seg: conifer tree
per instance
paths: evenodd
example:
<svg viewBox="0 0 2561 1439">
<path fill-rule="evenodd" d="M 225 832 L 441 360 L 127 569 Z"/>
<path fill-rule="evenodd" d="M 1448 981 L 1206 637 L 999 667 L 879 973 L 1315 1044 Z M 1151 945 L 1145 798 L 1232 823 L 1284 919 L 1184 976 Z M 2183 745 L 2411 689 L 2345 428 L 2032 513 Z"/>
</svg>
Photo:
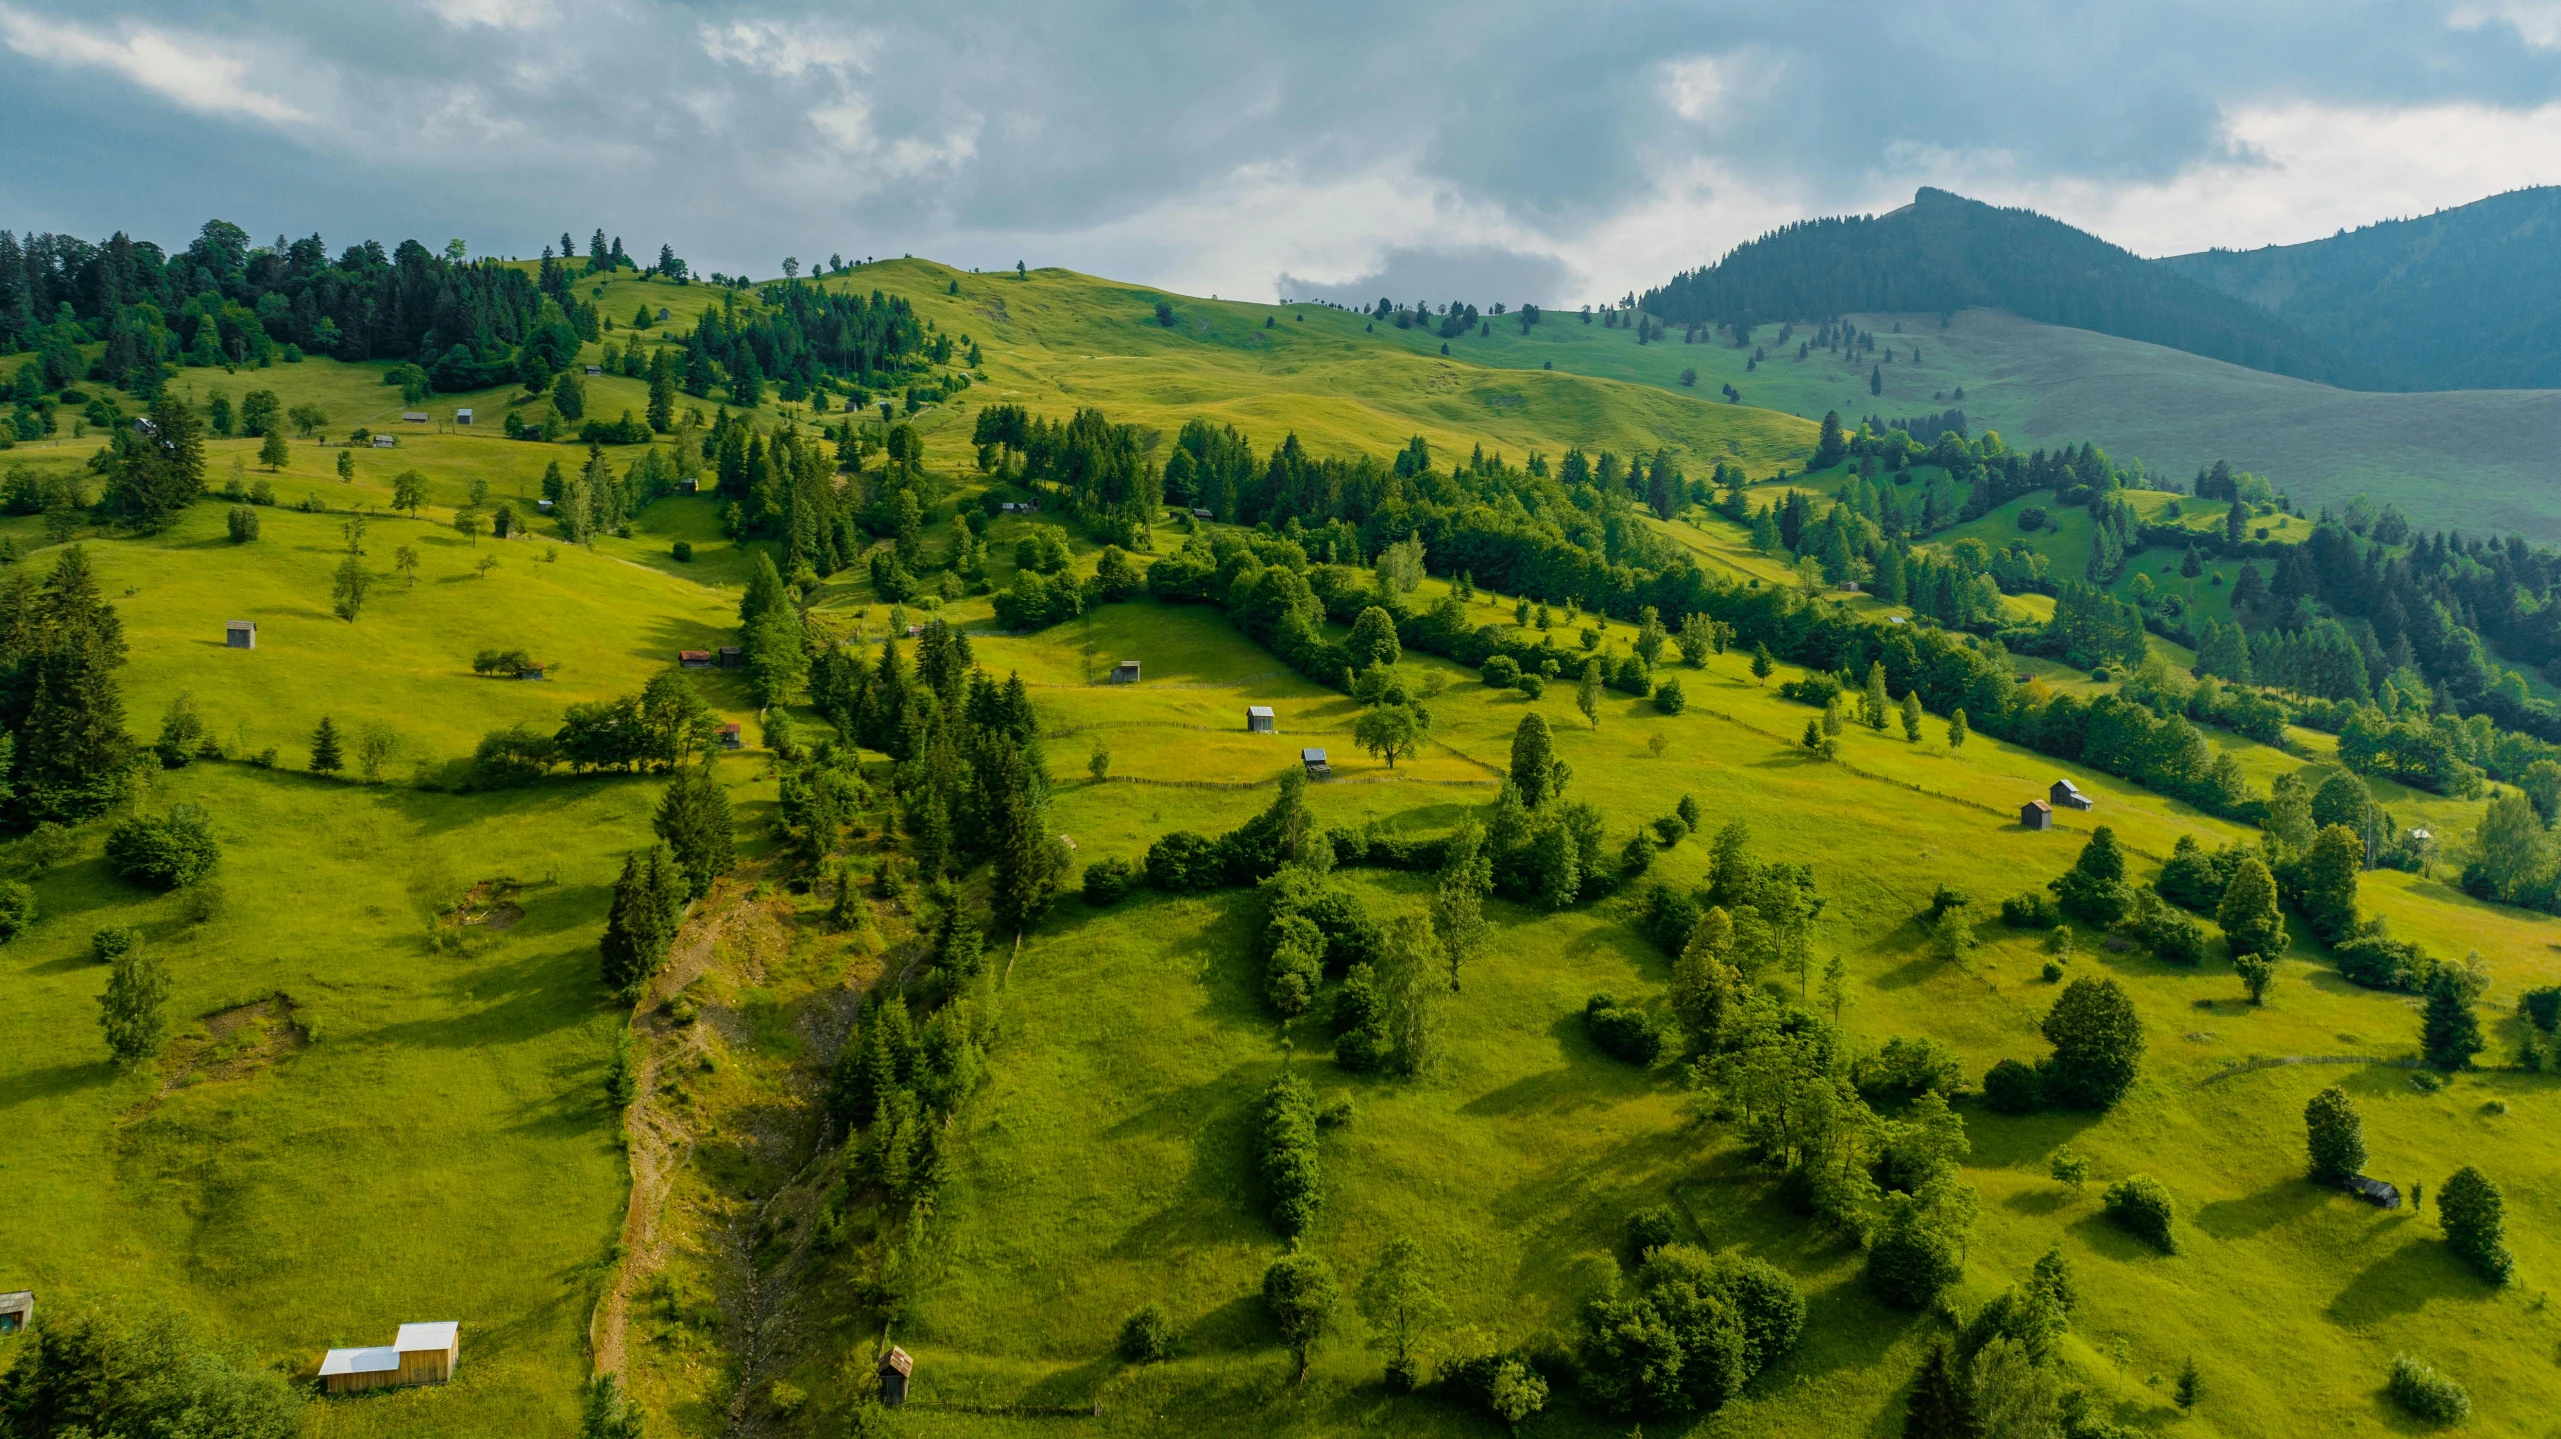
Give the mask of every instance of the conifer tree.
<svg viewBox="0 0 2561 1439">
<path fill-rule="evenodd" d="M 2325 944 L 2336 944 L 2353 934 L 2358 922 L 2358 883 L 2365 849 L 2355 830 L 2335 824 L 2319 830 L 2300 867 L 2300 908 L 2315 937 Z"/>
<path fill-rule="evenodd" d="M 1951 753 L 1961 751 L 1969 732 L 1968 718 L 1965 710 L 1961 707 L 1953 710 L 1950 715 L 1947 727 L 1947 740 Z"/>
<path fill-rule="evenodd" d="M 1903 1431 L 1904 1439 L 1974 1439 L 1978 1432 L 1974 1422 L 1970 1390 L 1963 1365 L 1958 1362 L 1947 1339 L 1934 1340 L 1909 1397 Z"/>
<path fill-rule="evenodd" d="M 646 411 L 646 417 L 653 430 L 661 434 L 671 432 L 675 426 L 675 401 L 677 387 L 671 351 L 662 346 L 652 356 L 648 370 L 649 392 Z"/>
<path fill-rule="evenodd" d="M 116 673 L 126 657 L 121 624 L 112 605 L 103 598 L 84 546 L 65 549 L 38 593 L 19 575 L 0 599 L 0 700 L 7 708 L 0 721 L 17 721 L 15 790 L 20 815 L 28 822 L 81 820 L 97 814 L 114 801 L 135 747 L 125 731 L 121 689 Z"/>
<path fill-rule="evenodd" d="M 2040 1027 L 2055 1052 L 2047 1066 L 2046 1091 L 2049 1096 L 2076 1107 L 2104 1110 L 2113 1106 L 2131 1088 L 2145 1044 L 2140 1020 L 2122 987 L 2113 979 L 2082 978 L 2068 985 Z"/>
<path fill-rule="evenodd" d="M 728 798 L 708 761 L 677 770 L 653 818 L 654 832 L 669 845 L 674 865 L 683 874 L 687 899 L 698 899 L 709 892 L 715 880 L 734 865 L 734 831 Z"/>
<path fill-rule="evenodd" d="M 2317 1183 L 2341 1184 L 2361 1173 L 2367 1156 L 2361 1117 L 2352 1100 L 2341 1088 L 2333 1084 L 2319 1092 L 2306 1105 L 2305 1118 L 2310 1156 L 2309 1177 Z"/>
<path fill-rule="evenodd" d="M 613 888 L 607 923 L 600 944 L 602 979 L 609 989 L 626 999 L 637 998 L 643 985 L 663 960 L 662 912 L 649 886 L 649 876 L 637 853 L 627 853 L 624 867 Z"/>
<path fill-rule="evenodd" d="M 1516 727 L 1511 754 L 1510 777 L 1524 805 L 1533 810 L 1561 794 L 1570 776 L 1570 768 L 1555 756 L 1552 735 L 1543 717 L 1533 710 L 1525 715 Z"/>
<path fill-rule="evenodd" d="M 1602 687 L 1600 663 L 1596 658 L 1585 662 L 1578 687 L 1576 700 L 1577 708 L 1586 718 L 1592 729 L 1596 730 L 1599 726 L 1598 714 Z"/>
<path fill-rule="evenodd" d="M 2274 959 L 2286 948 L 2286 931 L 2272 876 L 2264 862 L 2255 855 L 2242 858 L 2218 906 L 2217 920 L 2234 956 L 2249 955 Z"/>
<path fill-rule="evenodd" d="M 2505 1244 L 2503 1197 L 2499 1189 L 2473 1166 L 2466 1165 L 2447 1180 L 2440 1192 L 2438 1211 L 2450 1248 L 2494 1285 L 2505 1285 L 2513 1275 L 2514 1260 Z"/>
<path fill-rule="evenodd" d="M 287 442 L 281 428 L 269 428 L 265 434 L 259 452 L 259 462 L 271 471 L 279 471 L 288 460 L 290 454 Z"/>
<path fill-rule="evenodd" d="M 1862 718 L 1870 729 L 1881 732 L 1886 728 L 1891 708 L 1885 675 L 1881 661 L 1872 661 L 1866 679 Z"/>
<path fill-rule="evenodd" d="M 1916 744 L 1921 740 L 1925 712 L 1916 691 L 1907 691 L 1900 705 L 1900 719 L 1908 743 Z"/>
<path fill-rule="evenodd" d="M 1774 671 L 1775 666 L 1770 652 L 1765 643 L 1756 641 L 1750 667 L 1750 671 L 1756 680 L 1766 680 Z"/>
<path fill-rule="evenodd" d="M 131 1067 L 157 1055 L 167 1034 L 165 1007 L 169 986 L 168 968 L 156 953 L 139 944 L 130 945 L 115 957 L 106 988 L 100 997 L 100 1025 L 111 1053 L 119 1064 Z"/>
<path fill-rule="evenodd" d="M 2462 969 L 2450 964 L 2438 964 L 2427 981 L 2422 1023 L 2422 1049 L 2428 1064 L 2451 1072 L 2469 1067 L 2473 1058 L 2486 1046 Z"/>
<path fill-rule="evenodd" d="M 315 729 L 310 749 L 310 770 L 317 774 L 336 774 L 344 769 L 344 761 L 340 736 L 332 718 L 324 715 Z"/>
</svg>

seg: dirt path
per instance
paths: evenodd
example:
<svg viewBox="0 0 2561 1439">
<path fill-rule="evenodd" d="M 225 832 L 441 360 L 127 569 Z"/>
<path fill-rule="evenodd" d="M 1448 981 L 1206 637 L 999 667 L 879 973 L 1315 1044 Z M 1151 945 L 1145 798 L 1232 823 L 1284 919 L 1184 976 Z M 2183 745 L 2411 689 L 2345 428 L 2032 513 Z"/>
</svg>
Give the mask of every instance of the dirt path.
<svg viewBox="0 0 2561 1439">
<path fill-rule="evenodd" d="M 692 1133 L 657 1100 L 660 1070 L 681 1041 L 674 1024 L 657 1008 L 707 971 L 740 882 L 724 881 L 681 932 L 668 962 L 636 1002 L 631 1023 L 637 1051 L 636 1099 L 623 1116 L 631 1183 L 616 1269 L 591 1318 L 589 1341 L 596 1373 L 621 1373 L 630 1292 L 637 1278 L 657 1270 L 662 1262 L 660 1227 L 671 1174 L 691 1150 Z"/>
</svg>

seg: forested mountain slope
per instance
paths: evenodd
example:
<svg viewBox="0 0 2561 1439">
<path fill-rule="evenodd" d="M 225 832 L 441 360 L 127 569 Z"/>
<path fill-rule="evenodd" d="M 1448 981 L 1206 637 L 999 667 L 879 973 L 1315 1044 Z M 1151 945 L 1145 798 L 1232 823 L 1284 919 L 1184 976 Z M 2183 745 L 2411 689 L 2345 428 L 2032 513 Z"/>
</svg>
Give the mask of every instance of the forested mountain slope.
<svg viewBox="0 0 2561 1439">
<path fill-rule="evenodd" d="M 2237 251 L 2217 249 L 2166 258 L 2160 265 L 2255 306 L 2320 342 L 2394 376 L 2413 389 L 2546 388 L 2561 386 L 2561 186 L 2518 190 L 2422 217 L 2381 222 L 2308 243 Z"/>
</svg>

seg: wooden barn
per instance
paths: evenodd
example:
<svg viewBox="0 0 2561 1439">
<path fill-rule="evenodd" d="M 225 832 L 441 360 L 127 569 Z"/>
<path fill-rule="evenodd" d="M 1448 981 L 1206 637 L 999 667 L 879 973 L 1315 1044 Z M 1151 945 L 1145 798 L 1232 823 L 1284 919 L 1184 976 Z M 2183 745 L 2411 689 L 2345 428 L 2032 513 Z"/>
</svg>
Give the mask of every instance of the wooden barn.
<svg viewBox="0 0 2561 1439">
<path fill-rule="evenodd" d="M 248 649 L 256 648 L 257 625 L 253 622 L 244 620 L 234 620 L 226 623 L 225 632 L 225 643 L 227 648 Z"/>
<path fill-rule="evenodd" d="M 1123 660 L 1116 663 L 1109 677 L 1109 683 L 1126 684 L 1139 682 L 1141 675 L 1141 662 L 1134 660 Z"/>
<path fill-rule="evenodd" d="M 2386 1210 L 2399 1210 L 2402 1206 L 2402 1197 L 2396 1186 L 2391 1183 L 2360 1175 L 2346 1181 L 2345 1186 L 2349 1192 L 2371 1204 Z"/>
<path fill-rule="evenodd" d="M 0 1334 L 14 1333 L 22 1330 L 32 1323 L 34 1312 L 34 1297 L 31 1290 L 0 1293 Z"/>
<path fill-rule="evenodd" d="M 2093 801 L 2076 787 L 2068 778 L 2058 778 L 2050 788 L 2049 799 L 2054 807 L 2086 811 L 2093 809 Z"/>
<path fill-rule="evenodd" d="M 1273 708 L 1268 706 L 1249 706 L 1247 712 L 1247 728 L 1249 733 L 1276 733 L 1276 718 Z"/>
<path fill-rule="evenodd" d="M 723 723 L 718 732 L 718 742 L 722 748 L 734 750 L 743 748 L 740 723 L 735 722 Z"/>
<path fill-rule="evenodd" d="M 1319 748 L 1302 748 L 1301 759 L 1307 776 L 1312 779 L 1330 778 L 1331 773 L 1326 750 Z"/>
<path fill-rule="evenodd" d="M 406 423 L 424 424 L 429 422 L 431 416 L 426 412 L 411 411 L 402 413 L 401 420 Z"/>
<path fill-rule="evenodd" d="M 390 449 L 396 446 L 396 436 L 378 434 L 371 437 L 371 447 L 378 449 Z"/>
<path fill-rule="evenodd" d="M 702 650 L 680 650 L 678 654 L 680 667 L 690 669 L 712 668 L 713 657 L 710 651 Z"/>
<path fill-rule="evenodd" d="M 736 646 L 725 646 L 718 649 L 718 667 L 722 669 L 737 669 L 743 667 L 743 648 Z"/>
<path fill-rule="evenodd" d="M 458 1322 L 403 1323 L 392 1345 L 328 1350 L 317 1371 L 325 1391 L 332 1394 L 359 1392 L 376 1388 L 449 1383 L 458 1359 Z"/>
<path fill-rule="evenodd" d="M 915 1361 L 902 1348 L 892 1346 L 879 1362 L 877 1371 L 881 1387 L 881 1402 L 884 1408 L 899 1408 L 905 1403 Z"/>
<path fill-rule="evenodd" d="M 2051 829 L 2053 819 L 2052 806 L 2045 800 L 2031 800 L 2022 805 L 2020 813 L 2020 823 L 2025 829 L 2042 831 Z"/>
<path fill-rule="evenodd" d="M 466 407 L 455 409 L 453 419 L 454 423 L 458 426 L 471 426 L 474 422 L 474 409 Z"/>
</svg>

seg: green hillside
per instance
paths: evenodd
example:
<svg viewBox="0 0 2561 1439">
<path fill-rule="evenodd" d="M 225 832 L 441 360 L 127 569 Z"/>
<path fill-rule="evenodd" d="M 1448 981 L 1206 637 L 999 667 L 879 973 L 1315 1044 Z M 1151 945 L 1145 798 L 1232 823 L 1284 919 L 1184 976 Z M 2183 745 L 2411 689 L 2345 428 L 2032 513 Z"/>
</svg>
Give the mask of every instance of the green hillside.
<svg viewBox="0 0 2561 1439">
<path fill-rule="evenodd" d="M 2358 911 L 2452 965 L 2478 954 L 2478 1063 L 2423 1071 L 2419 996 L 2352 985 L 2299 914 L 2272 939 L 2274 987 L 2255 1004 L 2221 938 L 2176 964 L 2128 929 L 2007 926 L 2002 901 L 2046 891 L 2105 824 L 2145 886 L 2185 840 L 2259 850 L 2259 828 L 1930 715 L 1806 744 L 1823 711 L 1779 694 L 1813 672 L 1734 643 L 1656 666 L 1683 696 L 1504 687 L 1413 642 L 1377 668 L 1429 714 L 1430 741 L 1390 763 L 1374 743 L 1394 695 L 1321 683 L 1302 646 L 1375 642 L 1377 623 L 1291 611 L 1268 648 L 1217 606 L 1126 594 L 1029 633 L 995 622 L 1043 536 L 1065 542 L 1065 579 L 1100 579 L 1105 554 L 1049 477 L 1042 510 L 988 519 L 983 584 L 893 606 L 869 568 L 894 529 L 792 590 L 754 585 L 781 542 L 732 535 L 726 495 L 671 493 L 582 545 L 539 508 L 546 467 L 586 465 L 586 446 L 505 439 L 561 403 L 510 384 L 407 403 L 380 361 L 178 369 L 190 403 L 265 388 L 328 419 L 271 463 L 248 437 L 207 443 L 207 485 L 269 486 L 274 504 L 208 498 L 141 536 L 67 508 L 0 518 L 9 567 L 42 584 L 77 543 L 122 632 L 121 726 L 147 747 L 183 696 L 207 747 L 134 764 L 95 810 L 57 834 L 12 799 L 0 877 L 28 888 L 38 917 L 0 945 L 0 1290 L 36 1289 L 40 1316 L 180 1314 L 286 1416 L 258 1436 L 573 1436 L 592 1377 L 612 1374 L 654 1436 L 1138 1434 L 1898 1434 L 1923 1359 L 2058 1253 L 2077 1297 L 2011 1379 L 2030 1411 L 2073 1389 L 2094 1434 L 2408 1431 L 2384 1384 L 2396 1354 L 2417 1353 L 2468 1388 L 2475 1433 L 2543 1433 L 2559 1401 L 2561 1090 L 2519 1000 L 2561 982 L 2561 919 L 2468 897 L 2456 883 L 2493 801 L 2366 783 L 2396 822 L 2441 836 L 2431 867 L 2352 873 Z M 2163 434 L 2218 434 L 2180 409 L 2233 375 L 2272 386 L 2259 413 L 2343 393 L 1980 310 L 1878 336 L 1925 347 L 1874 396 L 1845 363 L 1677 343 L 1562 314 L 1451 337 L 1326 308 L 1201 301 L 1060 271 L 983 275 L 902 259 L 823 283 L 904 297 L 934 330 L 983 348 L 968 386 L 906 414 L 924 446 L 912 475 L 872 451 L 824 493 L 923 496 L 904 562 L 939 584 L 990 484 L 970 437 L 986 406 L 1103 411 L 1155 463 L 1196 416 L 1331 457 L 1432 450 L 1398 503 L 1458 527 L 1458 461 L 1605 450 L 1801 476 L 1820 415 L 1964 410 L 2020 445 L 2092 438 L 2173 471 L 2224 454 L 2311 505 L 2361 489 L 2428 522 L 2429 486 L 2297 477 L 2276 461 L 2125 438 L 2089 417 L 2149 393 Z M 1492 820 L 1530 714 L 1571 771 L 1537 823 L 1596 827 L 1591 890 L 1486 901 L 1487 935 L 1444 988 L 1439 949 L 1409 991 L 1420 1073 L 1356 1071 L 1332 1023 L 1352 981 L 1331 974 L 1299 1015 L 1269 1002 L 1264 892 L 1240 883 L 1084 895 L 1088 865 L 1143 862 L 1168 832 L 1225 835 L 1271 808 L 1311 747 L 1329 759 L 1287 853 L 1388 935 L 1431 910 L 1438 878 L 1395 857 Z M 1747 1133 L 1772 1091 L 1678 1052 L 1673 954 L 1646 930 L 1649 886 L 1696 886 L 1724 826 L 1821 897 L 1794 958 L 1759 958 L 1721 995 L 1814 1078 L 1777 1108 L 1854 1117 L 1828 1139 L 1893 1187 L 1932 1102 L 1850 1080 L 1897 1038 L 1943 1047 L 1964 1142 L 1923 1168 L 1976 1196 L 1951 1284 L 1914 1307 L 1881 1298 L 1866 1248 L 1902 1199 L 1852 1196 L 1857 1225 L 1816 1223 L 1807 1186 Z M 1628 1220 L 1656 1209 L 1657 1238 L 1764 1264 L 1805 1296 L 1803 1334 L 1714 1404 L 1608 1404 L 1585 1309 L 1640 1283 Z M 742 741 L 705 761 L 737 850 L 630 993 L 605 984 L 606 947 L 652 922 L 619 881 L 675 785 L 636 758 L 515 780 L 505 749 L 665 679 Z M 1699 568 L 1732 614 L 1793 589 L 1790 564 L 1696 504 L 1665 519 L 1583 485 L 1541 516 L 1488 477 L 1516 544 L 1549 543 L 1599 589 Z M 2047 1058 L 2039 1023 L 2079 979 L 2116 983 L 2144 1042 L 2132 1087 L 2109 1108 L 1998 1111 L 1982 1092 L 1996 1063 Z M 1440 572 L 1402 595 L 1506 646 L 1628 659 L 1638 616 L 1462 585 Z M 328 1398 L 312 1377 L 321 1352 L 437 1318 L 463 1326 L 453 1384 Z M 1294 1245 L 1275 1228 L 1256 1106 L 1284 1070 L 1313 1088 L 1324 1199 Z M 929 618 L 960 632 L 991 682 L 1016 676 L 1036 734 L 1019 735 L 1002 688 L 843 715 L 845 655 L 925 687 Z M 2383 1212 L 2305 1178 L 2304 1103 L 2335 1083 L 2362 1109 L 2370 1175 L 2425 1189 L 2430 1205 Z M 129 926 L 168 975 L 166 1043 L 123 1065 L 102 1040 L 100 931 Z M 1394 1394 L 1357 1291 L 1400 1239 L 1445 1305 L 1417 1334 L 1424 1391 Z M 576 282 L 613 328 L 578 352 L 668 347 L 720 294 L 627 275 Z M 120 876 L 109 835 L 199 807 L 221 852 L 212 875 L 165 893 Z M 2495 1286 L 2452 1251 L 2435 1201 L 2466 1164 L 2504 1191 L 2514 1282 Z M 1343 1294 L 1303 1376 L 1264 1298 L 1267 1268 L 1294 1248 L 1329 1265 Z M 1931 538 L 2029 541 L 2077 573 L 2089 514 L 2016 528 L 2037 496 Z M 2208 729 L 2258 799 L 2337 747 L 2297 729 L 2283 751 Z M 1837 592 L 1772 606 L 1774 639 L 1861 617 L 1902 641 L 1913 615 Z M 34 481 L 79 477 L 98 439 L 65 404 L 54 436 L 0 454 Z M 2102 1194 L 2136 1173 L 2167 1186 L 2174 1254 L 2105 1217 Z M 1989 648 L 1995 690 L 2098 699 L 2112 684 Z M 672 669 L 676 654 L 780 636 L 811 672 Z M 1586 1011 L 1604 993 L 1672 1041 L 1651 1063 L 1605 1053 Z M 1248 531 L 1150 513 L 1142 566 Z M 2217 614 L 2237 564 L 2180 580 L 2154 549 L 2128 566 Z M 1544 1399 L 1508 1422 L 1458 1378 L 1478 1359 Z M 34 1338 L 0 1336 L 0 1406 L 41 1378 Z M 751 425 L 881 424 L 766 393 Z M 644 380 L 586 378 L 588 418 L 644 408 Z M 2018 814 L 2061 778 L 2095 802 L 2036 832 Z M 915 1361 L 907 1407 L 869 1409 L 889 1344 Z M 1022 875 L 1063 854 L 1058 891 L 1016 930 Z M 1163 1356 L 1122 1358 L 1123 1323 L 1155 1305 Z M 1289 558 L 1220 559 L 1289 602 Z M 895 994 L 926 1037 L 894 1054 L 882 1010 Z M 541 680 L 480 676 L 474 657 L 517 649 Z M 348 771 L 312 771 L 322 721 L 347 738 Z M 1730 1325 L 1722 1299 L 1683 1320 L 1691 1337 Z M 1005 836 L 939 884 L 921 869 Z M 2357 403 L 2450 405 L 2482 397 L 2355 395 Z M 350 570 L 371 582 L 352 618 L 336 612 Z M 455 528 L 506 505 L 515 535 Z M 259 624 L 254 651 L 222 644 L 231 619 Z"/>
</svg>

